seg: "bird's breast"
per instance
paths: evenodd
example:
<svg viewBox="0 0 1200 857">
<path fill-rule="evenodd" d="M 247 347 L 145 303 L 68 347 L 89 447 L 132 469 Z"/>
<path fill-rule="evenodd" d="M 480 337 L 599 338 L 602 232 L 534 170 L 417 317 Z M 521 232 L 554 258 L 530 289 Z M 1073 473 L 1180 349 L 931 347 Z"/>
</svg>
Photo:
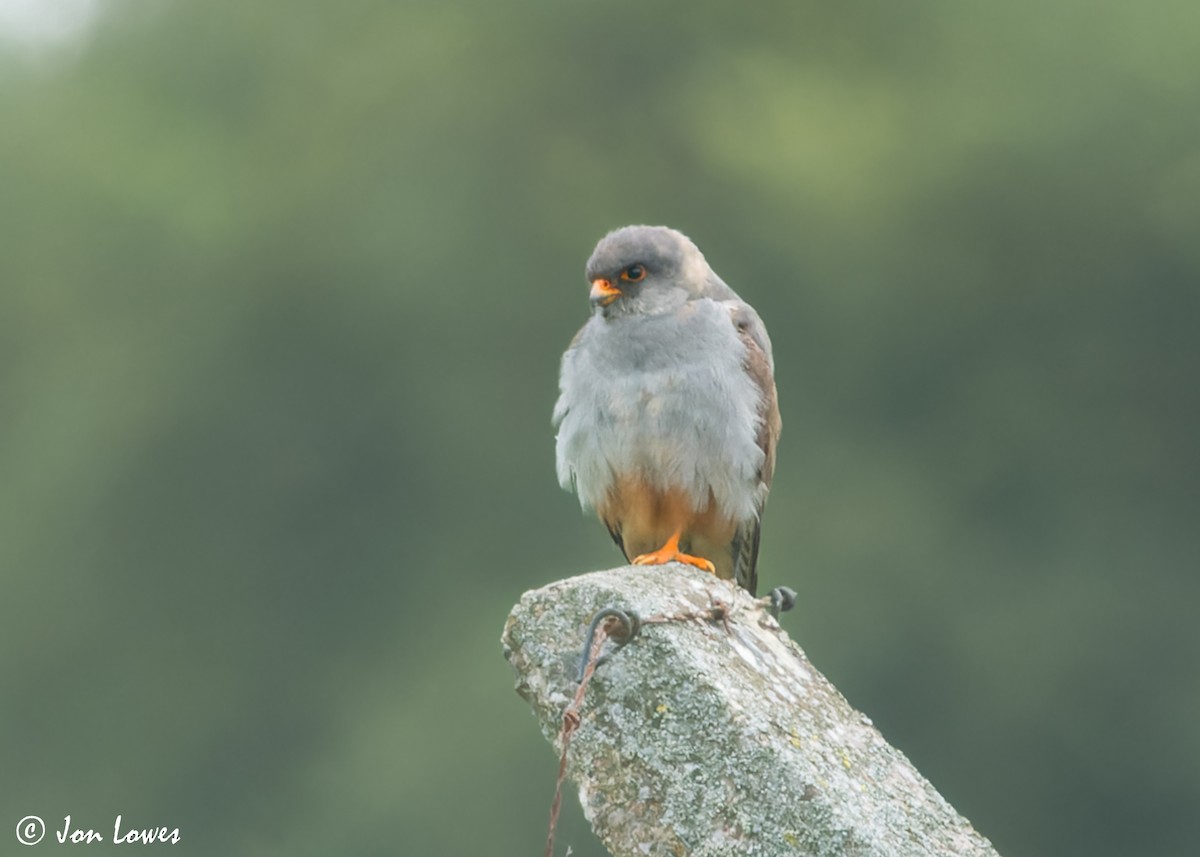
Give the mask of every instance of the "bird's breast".
<svg viewBox="0 0 1200 857">
<path fill-rule="evenodd" d="M 593 317 L 578 345 L 564 357 L 558 408 L 559 430 L 557 445 L 559 476 L 566 486 L 573 484 L 585 506 L 599 507 L 617 477 L 641 479 L 664 490 L 681 490 L 701 509 L 709 502 L 710 494 L 722 511 L 739 520 L 753 516 L 757 475 L 764 457 L 756 442 L 761 394 L 744 370 L 745 349 L 725 310 L 713 301 L 697 301 L 683 313 L 609 320 Z"/>
</svg>

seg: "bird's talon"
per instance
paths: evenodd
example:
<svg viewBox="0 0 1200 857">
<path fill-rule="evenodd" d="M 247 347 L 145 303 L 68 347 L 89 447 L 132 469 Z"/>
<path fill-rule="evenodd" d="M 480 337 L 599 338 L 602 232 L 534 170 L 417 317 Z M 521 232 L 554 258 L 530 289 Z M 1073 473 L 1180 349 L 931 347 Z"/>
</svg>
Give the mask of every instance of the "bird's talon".
<svg viewBox="0 0 1200 857">
<path fill-rule="evenodd" d="M 678 562 L 690 565 L 710 573 L 715 573 L 715 567 L 713 563 L 706 559 L 680 552 L 676 549 L 670 550 L 664 549 L 641 555 L 633 558 L 632 563 L 638 565 L 655 565 Z"/>
<path fill-rule="evenodd" d="M 679 543 L 682 532 L 677 530 L 667 541 L 662 548 L 652 552 L 639 555 L 633 558 L 633 564 L 642 565 L 654 565 L 678 562 L 694 566 L 710 573 L 715 573 L 715 567 L 713 563 L 704 558 L 687 554 L 679 550 Z"/>
</svg>

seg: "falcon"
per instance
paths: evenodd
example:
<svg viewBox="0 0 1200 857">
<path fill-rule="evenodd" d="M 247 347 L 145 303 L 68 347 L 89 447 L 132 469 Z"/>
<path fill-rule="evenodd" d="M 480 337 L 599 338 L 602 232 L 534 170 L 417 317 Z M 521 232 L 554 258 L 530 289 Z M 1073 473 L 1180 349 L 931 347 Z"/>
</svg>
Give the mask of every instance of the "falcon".
<svg viewBox="0 0 1200 857">
<path fill-rule="evenodd" d="M 560 393 L 554 411 L 557 474 L 562 487 L 576 492 L 585 511 L 594 510 L 628 560 L 640 566 L 682 562 L 733 580 L 754 595 L 761 519 L 772 478 L 781 423 L 774 380 L 771 344 L 761 317 L 712 270 L 695 244 L 680 232 L 663 226 L 628 226 L 609 233 L 597 245 L 586 266 L 592 313 L 561 358 Z"/>
</svg>

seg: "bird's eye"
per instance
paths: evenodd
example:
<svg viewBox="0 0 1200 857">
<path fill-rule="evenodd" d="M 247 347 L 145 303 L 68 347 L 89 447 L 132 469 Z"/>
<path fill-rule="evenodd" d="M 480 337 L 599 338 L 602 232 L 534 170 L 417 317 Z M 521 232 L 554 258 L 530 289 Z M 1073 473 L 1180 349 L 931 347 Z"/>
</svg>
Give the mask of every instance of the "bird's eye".
<svg viewBox="0 0 1200 857">
<path fill-rule="evenodd" d="M 646 274 L 646 269 L 640 264 L 634 264 L 622 271 L 620 275 L 622 280 L 630 282 L 638 282 L 645 278 Z"/>
</svg>

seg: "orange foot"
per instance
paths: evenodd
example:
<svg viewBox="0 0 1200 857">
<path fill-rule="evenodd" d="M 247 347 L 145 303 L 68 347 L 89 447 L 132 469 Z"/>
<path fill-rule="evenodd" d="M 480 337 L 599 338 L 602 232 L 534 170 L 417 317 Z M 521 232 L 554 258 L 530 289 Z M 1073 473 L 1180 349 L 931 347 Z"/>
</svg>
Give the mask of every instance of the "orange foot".
<svg viewBox="0 0 1200 857">
<path fill-rule="evenodd" d="M 636 565 L 654 565 L 672 562 L 679 562 L 691 565 L 711 573 L 715 573 L 715 567 L 713 563 L 706 559 L 681 552 L 678 547 L 681 532 L 677 531 L 671 536 L 663 547 L 655 551 L 637 556 L 631 561 Z"/>
</svg>

